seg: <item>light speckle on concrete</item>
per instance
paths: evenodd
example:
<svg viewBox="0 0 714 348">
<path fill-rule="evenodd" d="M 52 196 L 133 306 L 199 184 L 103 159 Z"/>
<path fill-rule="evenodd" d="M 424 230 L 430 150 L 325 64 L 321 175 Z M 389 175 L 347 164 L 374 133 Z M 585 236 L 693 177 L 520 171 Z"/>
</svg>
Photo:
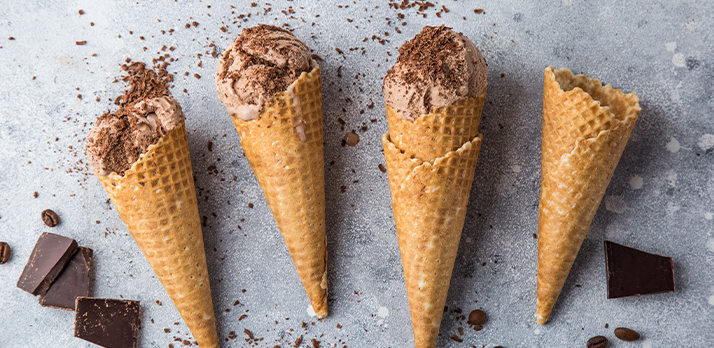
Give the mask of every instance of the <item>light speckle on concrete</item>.
<svg viewBox="0 0 714 348">
<path fill-rule="evenodd" d="M 674 66 L 679 67 L 685 67 L 685 58 L 684 54 L 680 53 L 675 53 L 672 58 L 672 62 Z"/>
<path fill-rule="evenodd" d="M 713 346 L 714 254 L 706 247 L 714 227 L 705 215 L 714 205 L 714 152 L 706 135 L 714 134 L 714 48 L 714 1 L 521 1 L 475 2 L 442 0 L 423 17 L 415 9 L 395 10 L 385 1 L 270 1 L 272 10 L 264 15 L 264 0 L 255 9 L 239 2 L 191 0 L 175 2 L 153 1 L 24 0 L 4 2 L 0 17 L 0 164 L 0 240 L 10 243 L 14 254 L 9 263 L 0 266 L 0 335 L 3 347 L 89 347 L 73 336 L 73 312 L 40 307 L 36 298 L 14 287 L 39 233 L 52 232 L 72 237 L 95 251 L 95 296 L 140 300 L 144 310 L 141 347 L 165 347 L 175 339 L 191 339 L 188 330 L 84 159 L 84 140 L 97 115 L 103 113 L 126 86 L 113 82 L 126 58 L 148 62 L 167 51 L 174 60 L 168 69 L 175 74 L 173 93 L 184 109 L 199 203 L 220 339 L 225 340 L 233 330 L 239 336 L 224 343 L 228 347 L 244 347 L 244 328 L 263 338 L 261 346 L 285 345 L 301 335 L 329 347 L 341 341 L 349 347 L 410 347 L 413 341 L 386 174 L 377 169 L 384 159 L 379 139 L 387 129 L 381 87 L 382 78 L 397 56 L 397 48 L 425 25 L 445 24 L 467 35 L 480 48 L 489 65 L 488 90 L 480 130 L 484 137 L 438 346 L 582 347 L 588 338 L 601 333 L 613 341 L 615 324 L 636 329 L 655 346 Z M 287 251 L 211 79 L 217 62 L 210 51 L 222 52 L 244 27 L 260 23 L 287 24 L 321 59 L 325 140 L 328 247 L 329 316 L 320 321 L 307 312 L 308 302 Z M 621 196 L 628 208 L 615 215 L 601 204 L 548 325 L 538 326 L 534 319 L 538 223 L 543 69 L 549 65 L 570 68 L 639 96 L 642 112 L 604 197 Z M 613 300 L 607 300 L 603 245 L 604 239 L 674 258 L 677 292 Z M 490 318 L 481 331 L 466 330 L 461 344 L 450 339 L 464 323 L 458 317 L 480 307 Z M 43 225 L 38 214 L 47 207 L 56 210 L 63 222 L 51 230 Z M 344 132 L 357 131 L 361 140 L 356 147 L 341 147 Z M 676 185 L 669 184 L 668 171 L 676 172 Z M 389 316 L 379 317 L 379 307 L 388 308 Z M 442 4 L 450 10 L 436 17 Z M 644 177 L 644 186 L 631 178 Z M 473 13 L 480 6 L 486 14 Z"/>
<path fill-rule="evenodd" d="M 625 212 L 627 208 L 626 204 L 622 196 L 623 195 L 609 195 L 605 197 L 605 206 L 608 211 L 618 214 Z"/>
<path fill-rule="evenodd" d="M 674 153 L 678 152 L 680 149 L 681 148 L 680 143 L 676 138 L 672 137 L 671 136 L 668 142 L 667 141 L 666 147 L 669 152 Z"/>
<path fill-rule="evenodd" d="M 630 177 L 629 183 L 630 187 L 634 190 L 638 190 L 642 188 L 643 186 L 644 181 L 642 177 L 637 175 L 635 176 Z"/>
<path fill-rule="evenodd" d="M 676 187 L 677 185 L 677 181 L 678 177 L 677 173 L 673 170 L 668 170 L 665 174 L 665 178 L 667 183 L 669 187 Z"/>
<path fill-rule="evenodd" d="M 701 150 L 706 151 L 714 147 L 714 135 L 710 134 L 703 134 L 699 139 L 697 144 Z"/>
</svg>

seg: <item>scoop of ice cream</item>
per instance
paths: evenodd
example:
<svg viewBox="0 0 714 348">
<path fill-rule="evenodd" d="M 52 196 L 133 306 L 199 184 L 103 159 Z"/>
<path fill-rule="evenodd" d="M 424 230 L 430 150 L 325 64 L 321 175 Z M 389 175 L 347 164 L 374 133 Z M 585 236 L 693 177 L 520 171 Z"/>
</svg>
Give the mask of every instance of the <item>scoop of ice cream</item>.
<svg viewBox="0 0 714 348">
<path fill-rule="evenodd" d="M 184 115 L 179 104 L 169 95 L 156 98 L 146 99 L 123 107 L 113 113 L 108 112 L 100 116 L 89 135 L 86 148 L 86 155 L 91 166 L 96 170 L 99 175 L 108 175 L 113 172 L 123 175 L 149 146 L 156 143 L 165 135 L 181 123 L 184 119 Z"/>
<path fill-rule="evenodd" d="M 268 25 L 259 25 L 244 30 L 221 56 L 218 62 L 215 80 L 217 91 L 229 114 L 235 115 L 244 120 L 256 119 L 266 103 L 270 103 L 276 94 L 283 92 L 304 72 L 310 72 L 313 68 L 314 63 L 306 45 L 287 30 Z"/>
<path fill-rule="evenodd" d="M 383 84 L 383 89 L 386 105 L 390 106 L 402 117 L 412 120 L 437 108 L 447 106 L 462 98 L 475 97 L 481 94 L 487 83 L 487 63 L 478 49 L 466 36 L 442 25 L 438 27 L 427 26 L 411 40 L 400 47 L 396 64 L 388 71 Z"/>
</svg>

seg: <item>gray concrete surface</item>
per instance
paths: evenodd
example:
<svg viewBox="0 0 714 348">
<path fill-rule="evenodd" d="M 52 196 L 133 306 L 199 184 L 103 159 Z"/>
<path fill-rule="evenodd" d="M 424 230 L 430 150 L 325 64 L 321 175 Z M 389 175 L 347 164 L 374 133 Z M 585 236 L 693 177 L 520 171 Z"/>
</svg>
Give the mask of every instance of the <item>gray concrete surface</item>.
<svg viewBox="0 0 714 348">
<path fill-rule="evenodd" d="M 35 298 L 14 287 L 38 234 L 49 231 L 76 238 L 80 244 L 93 248 L 96 256 L 95 296 L 140 300 L 145 311 L 141 341 L 143 347 L 179 347 L 190 336 L 172 304 L 83 159 L 84 139 L 96 116 L 109 108 L 108 98 L 118 95 L 125 86 L 111 81 L 122 73 L 118 66 L 126 57 L 150 62 L 163 45 L 176 47 L 169 70 L 176 73 L 174 93 L 185 109 L 201 215 L 208 217 L 204 233 L 221 340 L 237 333 L 225 346 L 246 347 L 244 328 L 261 338 L 260 347 L 287 346 L 301 334 L 308 343 L 314 337 L 324 346 L 375 347 L 410 347 L 412 335 L 386 176 L 377 166 L 384 162 L 379 137 L 387 130 L 380 84 L 387 68 L 394 63 L 397 48 L 425 25 L 447 24 L 471 37 L 489 62 L 489 89 L 481 127 L 484 140 L 441 331 L 442 347 L 580 347 L 593 335 L 606 335 L 616 347 L 714 347 L 714 92 L 713 3 L 709 1 L 523 1 L 469 2 L 445 1 L 419 15 L 416 8 L 396 11 L 385 2 L 275 1 L 252 8 L 249 2 L 187 1 L 0 0 L 0 239 L 13 246 L 13 260 L 0 267 L 0 347 L 83 347 L 87 344 L 72 337 L 73 312 L 40 307 Z M 243 27 L 260 23 L 287 24 L 322 58 L 329 246 L 330 317 L 319 322 L 309 316 L 307 300 L 257 183 L 240 149 L 238 136 L 216 94 L 212 77 L 216 61 L 209 53 L 213 42 L 220 53 Z M 569 67 L 641 96 L 642 113 L 548 326 L 535 323 L 536 244 L 541 120 L 542 76 L 545 66 Z M 604 238 L 674 258 L 677 292 L 607 301 L 603 247 Z M 482 331 L 470 330 L 454 311 L 458 307 L 465 313 L 481 307 L 490 316 Z M 643 339 L 633 344 L 615 340 L 612 329 L 621 325 L 641 331 Z M 58 211 L 63 223 L 52 229 L 43 226 L 38 214 L 47 207 Z M 356 147 L 341 147 L 343 135 L 354 128 L 362 138 Z M 398 12 L 406 15 L 399 35 L 385 18 L 396 21 Z M 462 325 L 465 329 L 463 344 L 450 339 Z M 373 34 L 389 40 L 383 44 L 370 39 Z M 451 10 L 436 17 L 440 4 Z M 245 23 L 237 16 L 252 13 Z M 185 28 L 193 20 L 200 25 Z"/>
</svg>

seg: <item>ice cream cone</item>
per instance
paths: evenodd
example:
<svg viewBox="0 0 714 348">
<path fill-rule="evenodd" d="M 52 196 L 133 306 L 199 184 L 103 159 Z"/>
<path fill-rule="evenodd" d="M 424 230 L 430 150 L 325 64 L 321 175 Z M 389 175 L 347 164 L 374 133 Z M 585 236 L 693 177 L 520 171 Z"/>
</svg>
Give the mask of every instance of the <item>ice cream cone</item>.
<svg viewBox="0 0 714 348">
<path fill-rule="evenodd" d="M 640 111 L 639 99 L 634 93 L 626 94 L 607 85 L 603 86 L 600 81 L 581 75 L 573 75 L 569 69 L 545 69 L 544 84 L 542 151 L 542 173 L 540 203 L 538 254 L 537 320 L 541 325 L 546 322 L 559 295 L 623 151 Z"/>
<path fill-rule="evenodd" d="M 162 137 L 156 144 L 150 146 L 122 177 L 114 172 L 106 176 L 97 175 L 123 220 L 180 313 L 200 347 L 218 347 L 218 340 L 200 221 L 185 128 L 182 123 Z"/>
<path fill-rule="evenodd" d="M 277 94 L 272 102 L 265 105 L 258 118 L 246 122 L 235 115 L 231 117 L 241 139 L 241 146 L 253 170 L 284 239 L 315 313 L 321 318 L 327 315 L 327 295 L 325 210 L 323 140 L 320 69 L 315 62 L 315 68 L 309 73 L 303 72 L 288 91 Z"/>
<path fill-rule="evenodd" d="M 387 106 L 389 133 L 382 137 L 392 199 L 392 205 L 410 308 L 416 348 L 436 347 L 437 339 L 452 272 L 465 219 L 469 196 L 482 139 L 477 130 L 485 94 L 485 87 L 483 93 L 476 98 L 466 98 L 422 116 L 413 122 L 400 117 L 391 107 Z"/>
</svg>

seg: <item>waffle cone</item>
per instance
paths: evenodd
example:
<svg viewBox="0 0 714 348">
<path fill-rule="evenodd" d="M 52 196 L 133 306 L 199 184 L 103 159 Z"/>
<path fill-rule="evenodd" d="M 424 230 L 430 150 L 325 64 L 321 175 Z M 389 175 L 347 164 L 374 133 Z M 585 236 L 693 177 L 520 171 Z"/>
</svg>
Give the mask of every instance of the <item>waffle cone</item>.
<svg viewBox="0 0 714 348">
<path fill-rule="evenodd" d="M 232 115 L 233 122 L 240 136 L 242 148 L 253 170 L 284 239 L 300 278 L 316 314 L 321 318 L 328 314 L 327 301 L 326 244 L 323 141 L 320 70 L 317 66 L 309 73 L 303 73 L 294 84 L 292 90 L 278 94 L 273 102 L 267 104 L 257 119 L 246 121 Z"/>
<path fill-rule="evenodd" d="M 218 340 L 205 254 L 185 127 L 183 123 L 161 138 L 158 143 L 150 146 L 123 176 L 113 173 L 107 176 L 97 175 L 124 222 L 169 295 L 200 347 L 218 347 Z"/>
<path fill-rule="evenodd" d="M 450 151 L 455 151 L 467 142 L 472 140 L 478 133 L 478 128 L 486 92 L 486 87 L 478 97 L 461 99 L 449 106 L 437 109 L 429 114 L 422 115 L 414 121 L 407 120 L 394 111 L 391 107 L 387 106 L 387 116 L 391 141 L 400 149 L 407 151 L 417 158 L 427 161 L 431 161 L 442 156 Z"/>
<path fill-rule="evenodd" d="M 544 84 L 542 151 L 542 172 L 539 215 L 537 308 L 536 316 L 540 325 L 546 322 L 559 295 L 620 158 L 640 111 L 639 99 L 634 93 L 626 94 L 607 85 L 603 86 L 600 81 L 581 75 L 574 75 L 569 69 L 545 69 Z"/>
<path fill-rule="evenodd" d="M 486 90 L 480 97 L 460 100 L 450 106 L 438 109 L 411 122 L 400 117 L 391 107 L 386 106 L 390 132 L 382 137 L 392 199 L 392 205 L 410 309 L 416 348 L 436 347 L 441 320 L 467 209 L 469 196 L 482 139 L 477 130 Z"/>
</svg>

